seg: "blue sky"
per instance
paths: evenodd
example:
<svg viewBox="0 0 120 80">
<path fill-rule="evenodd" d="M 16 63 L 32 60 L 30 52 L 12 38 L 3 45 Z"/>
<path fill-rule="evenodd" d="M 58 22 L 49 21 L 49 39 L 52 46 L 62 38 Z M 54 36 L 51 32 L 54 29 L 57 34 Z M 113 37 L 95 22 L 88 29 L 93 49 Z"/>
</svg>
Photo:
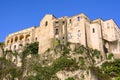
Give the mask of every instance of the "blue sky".
<svg viewBox="0 0 120 80">
<path fill-rule="evenodd" d="M 44 16 L 46 14 L 53 14 L 57 17 L 68 16 L 73 16 L 80 13 L 84 13 L 92 20 L 93 20 L 97 18 L 102 18 L 103 20 L 112 19 L 110 18 L 114 19 L 118 26 L 120 26 L 120 0 L 0 0 L 0 42 L 2 42 L 4 41 L 6 36 L 10 33 L 19 31 L 32 26 L 39 26 L 40 21 Z"/>
</svg>

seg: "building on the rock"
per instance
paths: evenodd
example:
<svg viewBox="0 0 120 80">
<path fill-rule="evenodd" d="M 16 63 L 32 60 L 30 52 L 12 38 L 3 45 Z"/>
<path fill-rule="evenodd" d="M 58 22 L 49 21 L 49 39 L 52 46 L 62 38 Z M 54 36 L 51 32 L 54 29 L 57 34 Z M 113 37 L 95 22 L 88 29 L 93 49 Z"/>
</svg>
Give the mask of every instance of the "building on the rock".
<svg viewBox="0 0 120 80">
<path fill-rule="evenodd" d="M 27 43 L 29 43 L 37 41 L 39 42 L 39 53 L 43 53 L 49 48 L 53 46 L 52 44 L 53 40 L 60 40 L 61 45 L 62 44 L 66 44 L 66 42 L 76 43 L 80 43 L 82 45 L 87 46 L 91 48 L 96 49 L 100 51 L 102 52 L 100 53 L 113 53 L 116 55 L 120 55 L 120 30 L 116 24 L 113 19 L 107 20 L 105 21 L 99 18 L 99 19 L 94 20 L 90 20 L 86 15 L 82 13 L 82 14 L 77 15 L 70 17 L 65 16 L 60 18 L 57 18 L 53 15 L 49 14 L 45 15 L 45 16 L 40 23 L 40 26 L 38 27 L 34 27 L 27 29 L 14 33 L 11 34 L 6 37 L 5 46 L 7 47 L 4 49 L 13 50 L 18 50 Z"/>
<path fill-rule="evenodd" d="M 38 32 L 38 28 L 36 27 L 33 27 L 23 30 L 13 33 L 9 34 L 6 38 L 5 45 L 5 50 L 10 50 L 14 51 L 21 50 L 23 47 L 24 46 L 27 44 L 37 41 L 37 34 L 36 33 Z"/>
</svg>

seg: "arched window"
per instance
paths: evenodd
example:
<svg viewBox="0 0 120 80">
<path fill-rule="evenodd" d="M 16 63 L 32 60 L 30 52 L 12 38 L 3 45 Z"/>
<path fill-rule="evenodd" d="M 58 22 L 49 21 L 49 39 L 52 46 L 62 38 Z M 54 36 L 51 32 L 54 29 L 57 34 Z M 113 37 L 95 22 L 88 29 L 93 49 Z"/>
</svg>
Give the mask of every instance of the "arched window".
<svg viewBox="0 0 120 80">
<path fill-rule="evenodd" d="M 59 22 L 57 20 L 55 23 L 56 28 L 57 27 L 59 26 Z"/>
<path fill-rule="evenodd" d="M 57 35 L 59 34 L 59 30 L 57 28 L 55 31 L 56 36 Z"/>
<path fill-rule="evenodd" d="M 16 49 L 16 45 L 14 45 L 14 51 Z"/>
<path fill-rule="evenodd" d="M 48 21 L 46 21 L 45 24 L 46 27 L 48 25 Z"/>
<path fill-rule="evenodd" d="M 61 22 L 64 24 L 65 24 L 65 21 Z"/>
<path fill-rule="evenodd" d="M 11 49 L 11 44 L 10 46 L 10 51 Z"/>
<path fill-rule="evenodd" d="M 20 40 L 23 40 L 24 39 L 24 35 L 21 35 L 20 38 Z"/>
<path fill-rule="evenodd" d="M 28 41 L 29 41 L 30 35 L 31 34 L 27 34 L 25 37 L 25 40 Z"/>
<path fill-rule="evenodd" d="M 18 37 L 16 36 L 15 38 L 15 42 L 17 42 L 18 41 Z"/>
<path fill-rule="evenodd" d="M 95 29 L 93 27 L 92 32 L 95 33 Z"/>
<path fill-rule="evenodd" d="M 71 39 L 72 38 L 72 34 L 70 33 L 68 33 L 68 39 Z"/>
<path fill-rule="evenodd" d="M 24 45 L 20 44 L 18 45 L 22 47 Z"/>
<path fill-rule="evenodd" d="M 9 43 L 9 39 L 7 42 L 7 46 Z"/>
<path fill-rule="evenodd" d="M 37 37 L 35 39 L 37 42 Z"/>
<path fill-rule="evenodd" d="M 109 22 L 108 24 L 107 22 L 107 28 L 111 27 L 110 26 Z"/>
<path fill-rule="evenodd" d="M 69 19 L 69 23 L 71 23 L 71 19 Z"/>
<path fill-rule="evenodd" d="M 80 21 L 80 17 L 77 17 L 77 20 Z"/>
<path fill-rule="evenodd" d="M 80 38 L 81 34 L 80 31 L 79 29 L 77 34 Z"/>
<path fill-rule="evenodd" d="M 13 42 L 13 37 L 11 40 L 11 45 Z"/>
</svg>

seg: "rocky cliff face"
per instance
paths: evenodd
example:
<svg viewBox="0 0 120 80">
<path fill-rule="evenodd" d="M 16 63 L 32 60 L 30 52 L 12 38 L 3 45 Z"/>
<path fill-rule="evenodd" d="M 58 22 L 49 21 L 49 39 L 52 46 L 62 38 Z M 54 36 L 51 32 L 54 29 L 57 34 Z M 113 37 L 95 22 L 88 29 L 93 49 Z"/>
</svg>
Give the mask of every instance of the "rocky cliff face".
<svg viewBox="0 0 120 80">
<path fill-rule="evenodd" d="M 1 47 L 0 48 L 0 56 L 1 58 L 3 53 Z"/>
<path fill-rule="evenodd" d="M 23 51 L 21 53 L 9 51 L 5 52 L 6 55 L 5 56 L 0 58 L 1 66 L 0 76 L 0 80 L 100 80 L 97 74 L 96 73 L 96 69 L 97 71 L 96 65 L 103 61 L 102 57 L 99 51 L 88 48 L 85 47 L 79 44 L 75 45 L 74 48 L 71 49 L 70 44 L 66 45 L 59 46 L 59 45 L 54 48 L 46 50 L 46 52 L 42 54 L 37 54 L 38 49 L 38 45 L 37 43 L 33 43 L 24 47 Z M 102 80 L 106 80 L 108 79 L 104 79 Z M 19 66 L 17 65 L 20 64 Z M 98 73 L 101 74 L 103 73 Z"/>
<path fill-rule="evenodd" d="M 4 47 L 4 43 L 2 42 L 0 42 L 0 57 L 4 56 L 3 55 Z"/>
</svg>

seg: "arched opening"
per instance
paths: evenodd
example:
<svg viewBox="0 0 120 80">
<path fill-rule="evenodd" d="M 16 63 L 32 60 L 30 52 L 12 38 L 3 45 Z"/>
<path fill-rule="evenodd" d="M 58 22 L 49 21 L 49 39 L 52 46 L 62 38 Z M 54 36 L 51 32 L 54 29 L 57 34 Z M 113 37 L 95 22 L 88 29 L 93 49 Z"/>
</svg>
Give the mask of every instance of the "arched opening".
<svg viewBox="0 0 120 80">
<path fill-rule="evenodd" d="M 37 42 L 37 37 L 35 39 Z"/>
<path fill-rule="evenodd" d="M 9 48 L 10 48 L 11 51 L 11 44 Z"/>
<path fill-rule="evenodd" d="M 9 40 L 7 40 L 7 46 L 9 44 Z"/>
<path fill-rule="evenodd" d="M 59 26 L 59 22 L 57 20 L 55 23 L 56 28 L 57 27 Z"/>
<path fill-rule="evenodd" d="M 23 45 L 24 44 L 19 44 L 19 49 L 22 49 Z"/>
<path fill-rule="evenodd" d="M 80 31 L 79 29 L 77 34 L 80 38 L 81 34 Z"/>
<path fill-rule="evenodd" d="M 92 32 L 95 33 L 95 29 L 93 27 Z"/>
<path fill-rule="evenodd" d="M 80 17 L 77 17 L 77 20 L 80 21 Z"/>
<path fill-rule="evenodd" d="M 55 31 L 55 35 L 58 35 L 59 34 L 59 30 L 57 28 Z"/>
<path fill-rule="evenodd" d="M 13 37 L 11 40 L 11 45 L 13 42 Z"/>
<path fill-rule="evenodd" d="M 72 38 L 72 34 L 70 33 L 68 33 L 68 39 L 71 39 Z"/>
<path fill-rule="evenodd" d="M 16 36 L 15 38 L 15 42 L 17 42 L 18 41 L 18 37 Z"/>
<path fill-rule="evenodd" d="M 111 27 L 110 26 L 109 22 L 108 24 L 107 22 L 107 28 Z"/>
<path fill-rule="evenodd" d="M 25 38 L 26 41 L 29 41 L 30 34 L 27 34 Z"/>
<path fill-rule="evenodd" d="M 14 45 L 14 51 L 16 49 L 16 45 Z"/>
<path fill-rule="evenodd" d="M 20 37 L 20 40 L 23 40 L 24 38 L 24 36 L 22 34 Z"/>
<path fill-rule="evenodd" d="M 65 24 L 65 21 L 62 21 L 62 24 Z"/>
<path fill-rule="evenodd" d="M 46 21 L 45 24 L 46 27 L 48 25 L 48 21 Z"/>
<path fill-rule="evenodd" d="M 20 44 L 18 45 L 21 47 L 24 45 Z"/>
<path fill-rule="evenodd" d="M 70 18 L 69 23 L 71 23 L 71 19 Z"/>
</svg>

